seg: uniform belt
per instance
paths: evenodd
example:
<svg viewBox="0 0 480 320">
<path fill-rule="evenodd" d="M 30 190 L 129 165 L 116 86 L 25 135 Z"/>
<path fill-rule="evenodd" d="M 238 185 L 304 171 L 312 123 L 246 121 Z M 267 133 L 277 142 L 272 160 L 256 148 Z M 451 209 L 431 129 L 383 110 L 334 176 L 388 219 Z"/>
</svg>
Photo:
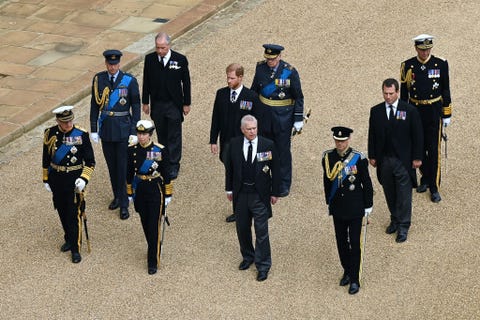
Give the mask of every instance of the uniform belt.
<svg viewBox="0 0 480 320">
<path fill-rule="evenodd" d="M 435 103 L 436 102 L 440 101 L 443 98 L 440 96 L 437 97 L 432 99 L 420 100 L 412 98 L 410 98 L 410 101 L 416 104 L 423 105 L 430 105 Z"/>
<path fill-rule="evenodd" d="M 248 186 L 254 186 L 255 185 L 254 181 L 253 183 L 244 182 L 241 184 Z"/>
<path fill-rule="evenodd" d="M 136 174 L 137 177 L 142 180 L 151 180 L 159 178 L 161 178 L 161 175 L 157 175 L 153 176 L 154 175 L 148 175 Z"/>
<path fill-rule="evenodd" d="M 260 101 L 266 105 L 273 107 L 279 107 L 292 105 L 296 102 L 292 99 L 276 100 L 272 100 L 265 97 L 261 95 L 259 95 L 259 97 Z"/>
<path fill-rule="evenodd" d="M 102 114 L 109 116 L 115 117 L 124 116 L 130 115 L 130 112 L 128 111 L 114 112 L 116 111 L 102 111 Z"/>
<path fill-rule="evenodd" d="M 50 163 L 50 166 L 55 170 L 58 172 L 69 172 L 83 169 L 83 164 L 72 166 L 63 166 L 57 165 L 53 163 Z"/>
</svg>

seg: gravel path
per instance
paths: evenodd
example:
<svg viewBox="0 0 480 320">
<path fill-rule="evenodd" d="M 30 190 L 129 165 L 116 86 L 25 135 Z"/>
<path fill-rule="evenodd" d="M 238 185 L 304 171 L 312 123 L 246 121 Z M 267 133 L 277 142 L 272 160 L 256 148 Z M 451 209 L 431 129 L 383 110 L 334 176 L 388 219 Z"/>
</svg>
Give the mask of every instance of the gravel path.
<svg viewBox="0 0 480 320">
<path fill-rule="evenodd" d="M 477 159 L 480 149 L 475 139 L 479 136 L 478 114 L 470 115 L 478 85 L 477 43 L 480 31 L 478 20 L 480 5 L 478 1 L 404 1 L 394 6 L 388 1 L 242 0 L 175 41 L 174 48 L 187 54 L 190 61 L 193 87 L 193 110 L 184 123 L 184 154 L 181 171 L 169 211 L 172 225 L 167 231 L 162 265 L 156 276 L 148 276 L 146 268 L 146 247 L 138 215 L 134 213 L 128 221 L 120 221 L 118 213 L 107 210 L 111 195 L 105 162 L 99 145 L 94 146 L 98 164 L 89 188 L 87 203 L 92 253 L 83 252 L 81 264 L 73 265 L 68 254 L 59 253 L 63 237 L 58 217 L 41 182 L 41 132 L 50 122 L 27 134 L 0 151 L 0 219 L 1 231 L 0 318 L 5 319 L 412 319 L 475 319 L 480 317 L 478 266 L 480 262 L 478 243 Z M 414 194 L 412 226 L 407 243 L 398 244 L 384 232 L 389 220 L 385 201 L 375 173 L 371 170 L 375 188 L 374 211 L 369 227 L 364 282 L 359 294 L 351 296 L 338 283 L 341 272 L 336 250 L 331 218 L 326 213 L 321 182 L 321 153 L 333 146 L 329 129 L 336 124 L 355 129 L 352 145 L 360 150 L 366 151 L 369 108 L 382 100 L 381 81 L 388 77 L 398 77 L 400 62 L 415 54 L 411 38 L 420 33 L 437 35 L 433 54 L 449 59 L 453 102 L 453 118 L 449 133 L 448 157 L 443 166 L 442 202 L 433 205 L 426 194 Z M 236 268 L 241 260 L 234 225 L 224 223 L 231 207 L 223 192 L 223 170 L 218 158 L 209 154 L 208 137 L 212 105 L 216 89 L 225 85 L 224 68 L 230 62 L 239 62 L 246 67 L 245 83 L 250 86 L 256 61 L 262 58 L 262 42 L 280 43 L 286 47 L 284 59 L 296 66 L 302 79 L 306 105 L 314 110 L 304 133 L 293 140 L 294 174 L 291 195 L 274 206 L 274 216 L 270 221 L 273 266 L 268 281 L 257 283 L 254 268 L 241 272 Z M 79 124 L 87 128 L 88 98 L 76 105 Z M 130 71 L 141 77 L 142 64 Z"/>
</svg>

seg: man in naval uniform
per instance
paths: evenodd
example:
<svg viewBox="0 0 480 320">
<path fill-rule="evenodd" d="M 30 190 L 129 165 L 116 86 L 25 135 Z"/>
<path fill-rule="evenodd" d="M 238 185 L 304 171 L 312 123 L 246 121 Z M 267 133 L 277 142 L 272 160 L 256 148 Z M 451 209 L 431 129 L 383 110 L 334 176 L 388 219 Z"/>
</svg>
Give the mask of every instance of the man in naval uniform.
<svg viewBox="0 0 480 320">
<path fill-rule="evenodd" d="M 61 247 L 62 252 L 71 251 L 71 258 L 73 263 L 79 263 L 81 259 L 80 251 L 82 234 L 81 224 L 82 214 L 85 209 L 84 190 L 92 175 L 95 165 L 94 153 L 87 131 L 73 124 L 74 115 L 72 111 L 73 106 L 63 106 L 53 110 L 57 124 L 45 130 L 44 134 L 42 163 L 43 173 L 43 180 L 45 187 L 52 195 L 54 207 L 58 212 L 63 229 L 65 242 Z"/>
<path fill-rule="evenodd" d="M 424 160 L 420 169 L 422 177 L 419 185 L 416 190 L 420 193 L 425 192 L 429 187 L 431 195 L 431 201 L 437 203 L 441 200 L 439 189 L 441 178 L 441 144 L 442 126 L 446 127 L 450 124 L 451 114 L 451 101 L 449 81 L 449 69 L 447 60 L 431 55 L 431 49 L 433 46 L 433 36 L 426 34 L 422 34 L 412 39 L 418 55 L 405 61 L 401 64 L 401 90 L 400 99 L 416 106 L 422 121 L 424 136 Z"/>
</svg>

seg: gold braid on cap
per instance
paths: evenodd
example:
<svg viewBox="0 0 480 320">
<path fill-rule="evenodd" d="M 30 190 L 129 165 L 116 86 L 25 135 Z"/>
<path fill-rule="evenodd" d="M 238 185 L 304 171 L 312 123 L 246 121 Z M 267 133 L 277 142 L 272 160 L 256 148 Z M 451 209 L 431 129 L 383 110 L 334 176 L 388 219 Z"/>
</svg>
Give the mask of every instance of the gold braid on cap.
<svg viewBox="0 0 480 320">
<path fill-rule="evenodd" d="M 95 76 L 94 81 L 94 91 L 95 99 L 96 103 L 100 106 L 100 112 L 104 107 L 104 106 L 108 104 L 109 100 L 109 93 L 110 89 L 107 87 L 104 88 L 101 98 L 100 98 L 99 94 L 98 85 L 98 76 Z"/>
<path fill-rule="evenodd" d="M 326 153 L 324 157 L 325 161 L 326 173 L 327 178 L 331 181 L 333 181 L 340 171 L 341 172 L 343 169 L 344 165 L 342 161 L 337 161 L 333 167 L 331 171 L 330 168 L 328 157 L 328 153 Z M 340 175 L 339 175 L 340 177 L 342 176 Z"/>
</svg>

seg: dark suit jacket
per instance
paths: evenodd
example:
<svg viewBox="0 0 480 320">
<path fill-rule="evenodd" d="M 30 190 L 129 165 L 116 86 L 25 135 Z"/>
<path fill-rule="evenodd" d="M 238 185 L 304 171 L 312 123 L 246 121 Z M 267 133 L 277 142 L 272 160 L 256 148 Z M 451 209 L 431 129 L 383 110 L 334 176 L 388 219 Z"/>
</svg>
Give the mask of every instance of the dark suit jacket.
<svg viewBox="0 0 480 320">
<path fill-rule="evenodd" d="M 166 83 L 168 92 L 177 108 L 183 109 L 183 105 L 191 105 L 191 88 L 190 77 L 187 58 L 183 55 L 175 51 L 171 50 L 171 56 L 166 65 L 168 77 Z M 156 101 L 156 96 L 159 90 L 160 91 L 158 78 L 160 77 L 160 63 L 156 52 L 153 52 L 145 56 L 143 79 L 142 100 L 142 104 L 152 104 Z"/>
<path fill-rule="evenodd" d="M 136 135 L 136 124 L 140 119 L 140 96 L 138 83 L 135 77 L 120 70 L 112 89 L 110 86 L 108 71 L 97 73 L 92 82 L 90 117 L 91 132 L 98 132 L 102 140 L 106 142 L 112 141 L 116 142 L 121 141 L 127 141 L 129 135 Z M 125 88 L 122 88 L 120 84 L 125 74 L 132 77 L 127 89 L 128 93 L 125 97 L 125 103 L 122 104 L 120 99 L 110 111 L 119 112 L 123 112 L 127 111 L 131 114 L 127 116 L 106 116 L 102 122 L 102 126 L 100 132 L 98 126 L 99 116 L 101 116 L 100 106 L 97 102 L 95 91 L 101 96 L 105 87 L 110 88 L 110 96 L 113 90 L 120 90 L 124 94 Z M 95 88 L 95 78 L 97 78 L 99 88 Z M 103 110 L 106 110 L 107 106 L 104 106 Z"/>
<path fill-rule="evenodd" d="M 223 158 L 222 154 L 227 143 L 234 137 L 243 135 L 240 128 L 241 124 L 241 118 L 247 114 L 251 114 L 256 117 L 259 121 L 256 110 L 261 107 L 258 99 L 258 95 L 253 91 L 244 86 L 239 95 L 235 103 L 230 103 L 230 88 L 226 87 L 219 89 L 216 94 L 212 115 L 210 135 L 210 144 L 216 144 L 219 136 L 220 154 L 220 158 L 223 162 Z"/>
<path fill-rule="evenodd" d="M 278 196 L 279 192 L 280 177 L 278 170 L 279 165 L 278 160 L 278 156 L 273 141 L 260 136 L 258 136 L 257 156 L 255 158 L 255 188 L 268 210 L 269 216 L 271 216 L 272 212 L 270 200 L 270 196 Z M 233 206 L 235 207 L 242 184 L 242 166 L 245 158 L 243 153 L 244 135 L 232 139 L 227 147 L 225 160 L 226 174 L 226 191 L 233 191 Z M 271 160 L 258 161 L 258 154 L 263 152 L 271 152 Z"/>
<path fill-rule="evenodd" d="M 417 185 L 416 173 L 412 166 L 412 160 L 422 160 L 423 148 L 423 130 L 421 120 L 418 112 L 415 107 L 403 101 L 399 100 L 396 116 L 393 126 L 391 126 L 386 114 L 385 101 L 371 108 L 369 122 L 368 145 L 368 158 L 377 160 L 377 177 L 382 184 L 381 173 L 381 165 L 385 155 L 385 150 L 387 130 L 391 130 L 393 149 L 397 158 L 401 161 L 404 166 L 409 173 L 412 181 L 413 187 Z"/>
</svg>

